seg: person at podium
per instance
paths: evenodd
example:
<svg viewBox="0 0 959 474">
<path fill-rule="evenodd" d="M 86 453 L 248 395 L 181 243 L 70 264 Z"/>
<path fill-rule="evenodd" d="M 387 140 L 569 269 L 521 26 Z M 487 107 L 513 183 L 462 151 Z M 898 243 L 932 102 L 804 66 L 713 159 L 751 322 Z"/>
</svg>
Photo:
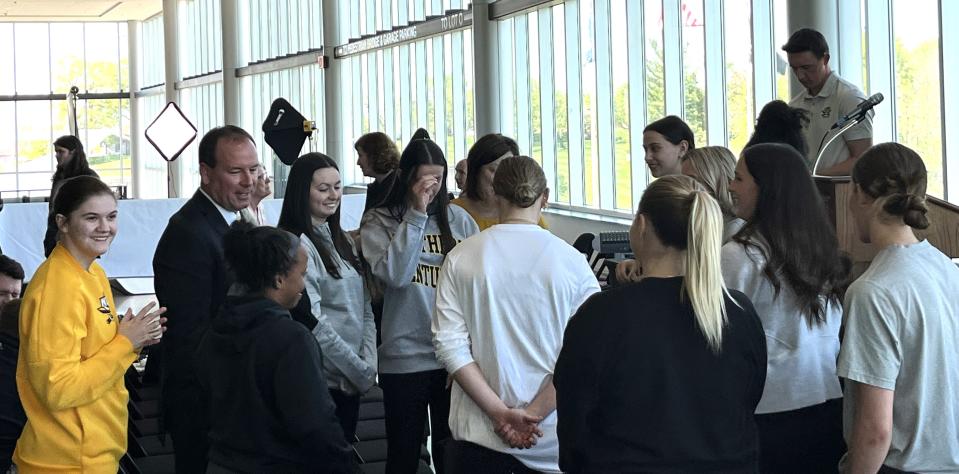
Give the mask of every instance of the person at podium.
<svg viewBox="0 0 959 474">
<path fill-rule="evenodd" d="M 817 167 L 816 163 L 821 144 L 825 145 L 836 131 L 831 131 L 831 127 L 841 118 L 855 109 L 866 97 L 860 89 L 831 71 L 829 46 L 821 32 L 812 29 L 804 28 L 793 33 L 781 50 L 786 51 L 789 66 L 804 89 L 792 99 L 788 105 L 806 110 L 809 114 L 809 122 L 803 127 L 808 150 L 806 158 L 807 164 L 814 174 L 834 176 L 848 176 L 857 158 L 872 145 L 872 111 L 868 112 L 864 120 L 844 133 L 841 138 L 834 141 L 825 149 Z"/>
</svg>

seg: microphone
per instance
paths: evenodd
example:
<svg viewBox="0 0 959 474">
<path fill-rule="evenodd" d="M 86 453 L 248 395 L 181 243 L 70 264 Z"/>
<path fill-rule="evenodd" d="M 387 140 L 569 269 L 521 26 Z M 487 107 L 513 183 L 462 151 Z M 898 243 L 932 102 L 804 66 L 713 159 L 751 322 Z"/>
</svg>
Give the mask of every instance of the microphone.
<svg viewBox="0 0 959 474">
<path fill-rule="evenodd" d="M 881 93 L 877 93 L 865 99 L 853 110 L 842 117 L 832 126 L 830 130 L 833 130 L 844 126 L 851 121 L 860 119 L 870 110 L 875 106 L 883 101 L 884 97 Z"/>
</svg>

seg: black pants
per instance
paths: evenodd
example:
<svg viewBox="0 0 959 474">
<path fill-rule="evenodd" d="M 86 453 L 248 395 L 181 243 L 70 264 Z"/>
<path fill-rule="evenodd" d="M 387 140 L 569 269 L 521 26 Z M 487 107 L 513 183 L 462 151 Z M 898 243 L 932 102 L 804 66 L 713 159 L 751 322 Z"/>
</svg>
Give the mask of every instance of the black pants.
<svg viewBox="0 0 959 474">
<path fill-rule="evenodd" d="M 330 389 L 329 392 L 336 408 L 335 412 L 344 433 L 347 443 L 351 444 L 356 441 L 355 436 L 357 425 L 360 400 L 360 395 L 349 395 L 339 390 L 334 389 Z"/>
<path fill-rule="evenodd" d="M 495 451 L 467 441 L 451 440 L 446 445 L 446 459 L 445 466 L 447 474 L 478 474 L 482 473 L 497 474 L 535 474 L 539 472 L 531 469 L 511 455 Z"/>
<path fill-rule="evenodd" d="M 188 387 L 179 385 L 176 390 L 164 390 L 163 396 L 164 422 L 171 437 L 174 449 L 176 473 L 183 474 L 204 473 L 207 469 L 207 457 L 209 449 L 208 431 L 209 431 L 208 408 L 200 395 L 201 391 L 199 386 Z"/>
<path fill-rule="evenodd" d="M 428 371 L 404 374 L 379 374 L 379 380 L 384 396 L 385 418 L 388 444 L 386 474 L 411 474 L 417 471 L 427 418 L 427 407 L 429 408 L 431 433 L 431 447 L 433 459 L 437 474 L 444 474 L 444 452 L 445 444 L 451 437 L 448 421 L 450 406 L 450 392 L 446 387 L 447 372 L 443 370 Z"/>
<path fill-rule="evenodd" d="M 760 469 L 762 473 L 777 474 L 802 473 L 837 473 L 840 459 L 847 449 L 842 434 L 842 398 L 837 398 L 821 404 L 785 412 L 755 415 L 759 435 L 760 445 Z"/>
</svg>

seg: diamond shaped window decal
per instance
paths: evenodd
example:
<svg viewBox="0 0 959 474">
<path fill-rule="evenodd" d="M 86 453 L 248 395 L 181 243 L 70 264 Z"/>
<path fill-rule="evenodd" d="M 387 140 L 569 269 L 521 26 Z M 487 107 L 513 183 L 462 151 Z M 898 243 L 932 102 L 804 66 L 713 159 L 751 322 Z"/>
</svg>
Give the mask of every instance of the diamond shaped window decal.
<svg viewBox="0 0 959 474">
<path fill-rule="evenodd" d="M 174 161 L 197 136 L 197 129 L 174 102 L 169 102 L 161 112 L 146 129 L 144 134 L 147 139 L 167 162 Z"/>
</svg>

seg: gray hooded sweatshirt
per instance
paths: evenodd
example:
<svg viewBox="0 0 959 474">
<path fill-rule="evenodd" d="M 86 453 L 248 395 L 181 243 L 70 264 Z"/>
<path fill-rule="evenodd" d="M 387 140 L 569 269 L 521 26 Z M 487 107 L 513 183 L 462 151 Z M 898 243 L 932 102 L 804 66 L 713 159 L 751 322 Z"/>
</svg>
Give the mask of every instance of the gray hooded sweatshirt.
<svg viewBox="0 0 959 474">
<path fill-rule="evenodd" d="M 328 250 L 341 275 L 339 279 L 333 277 L 326 270 L 319 252 L 307 235 L 301 235 L 301 243 L 308 255 L 307 275 L 305 279 L 306 289 L 311 305 L 311 312 L 317 320 L 313 333 L 320 345 L 324 356 L 324 371 L 329 387 L 350 394 L 364 394 L 374 385 L 377 371 L 376 332 L 369 293 L 365 286 L 363 276 L 338 254 L 334 247 L 329 223 L 315 225 L 314 230 L 319 240 Z"/>
<path fill-rule="evenodd" d="M 442 369 L 443 365 L 437 361 L 432 340 L 431 321 L 435 306 L 436 284 L 444 258 L 437 219 L 412 209 L 406 211 L 401 221 L 397 221 L 386 208 L 374 208 L 364 215 L 361 224 L 362 249 L 375 277 L 385 285 L 384 304 L 381 332 L 382 343 L 379 347 L 379 373 L 400 374 Z M 479 232 L 478 226 L 465 210 L 458 206 L 448 206 L 448 212 L 451 234 L 457 242 Z"/>
</svg>

